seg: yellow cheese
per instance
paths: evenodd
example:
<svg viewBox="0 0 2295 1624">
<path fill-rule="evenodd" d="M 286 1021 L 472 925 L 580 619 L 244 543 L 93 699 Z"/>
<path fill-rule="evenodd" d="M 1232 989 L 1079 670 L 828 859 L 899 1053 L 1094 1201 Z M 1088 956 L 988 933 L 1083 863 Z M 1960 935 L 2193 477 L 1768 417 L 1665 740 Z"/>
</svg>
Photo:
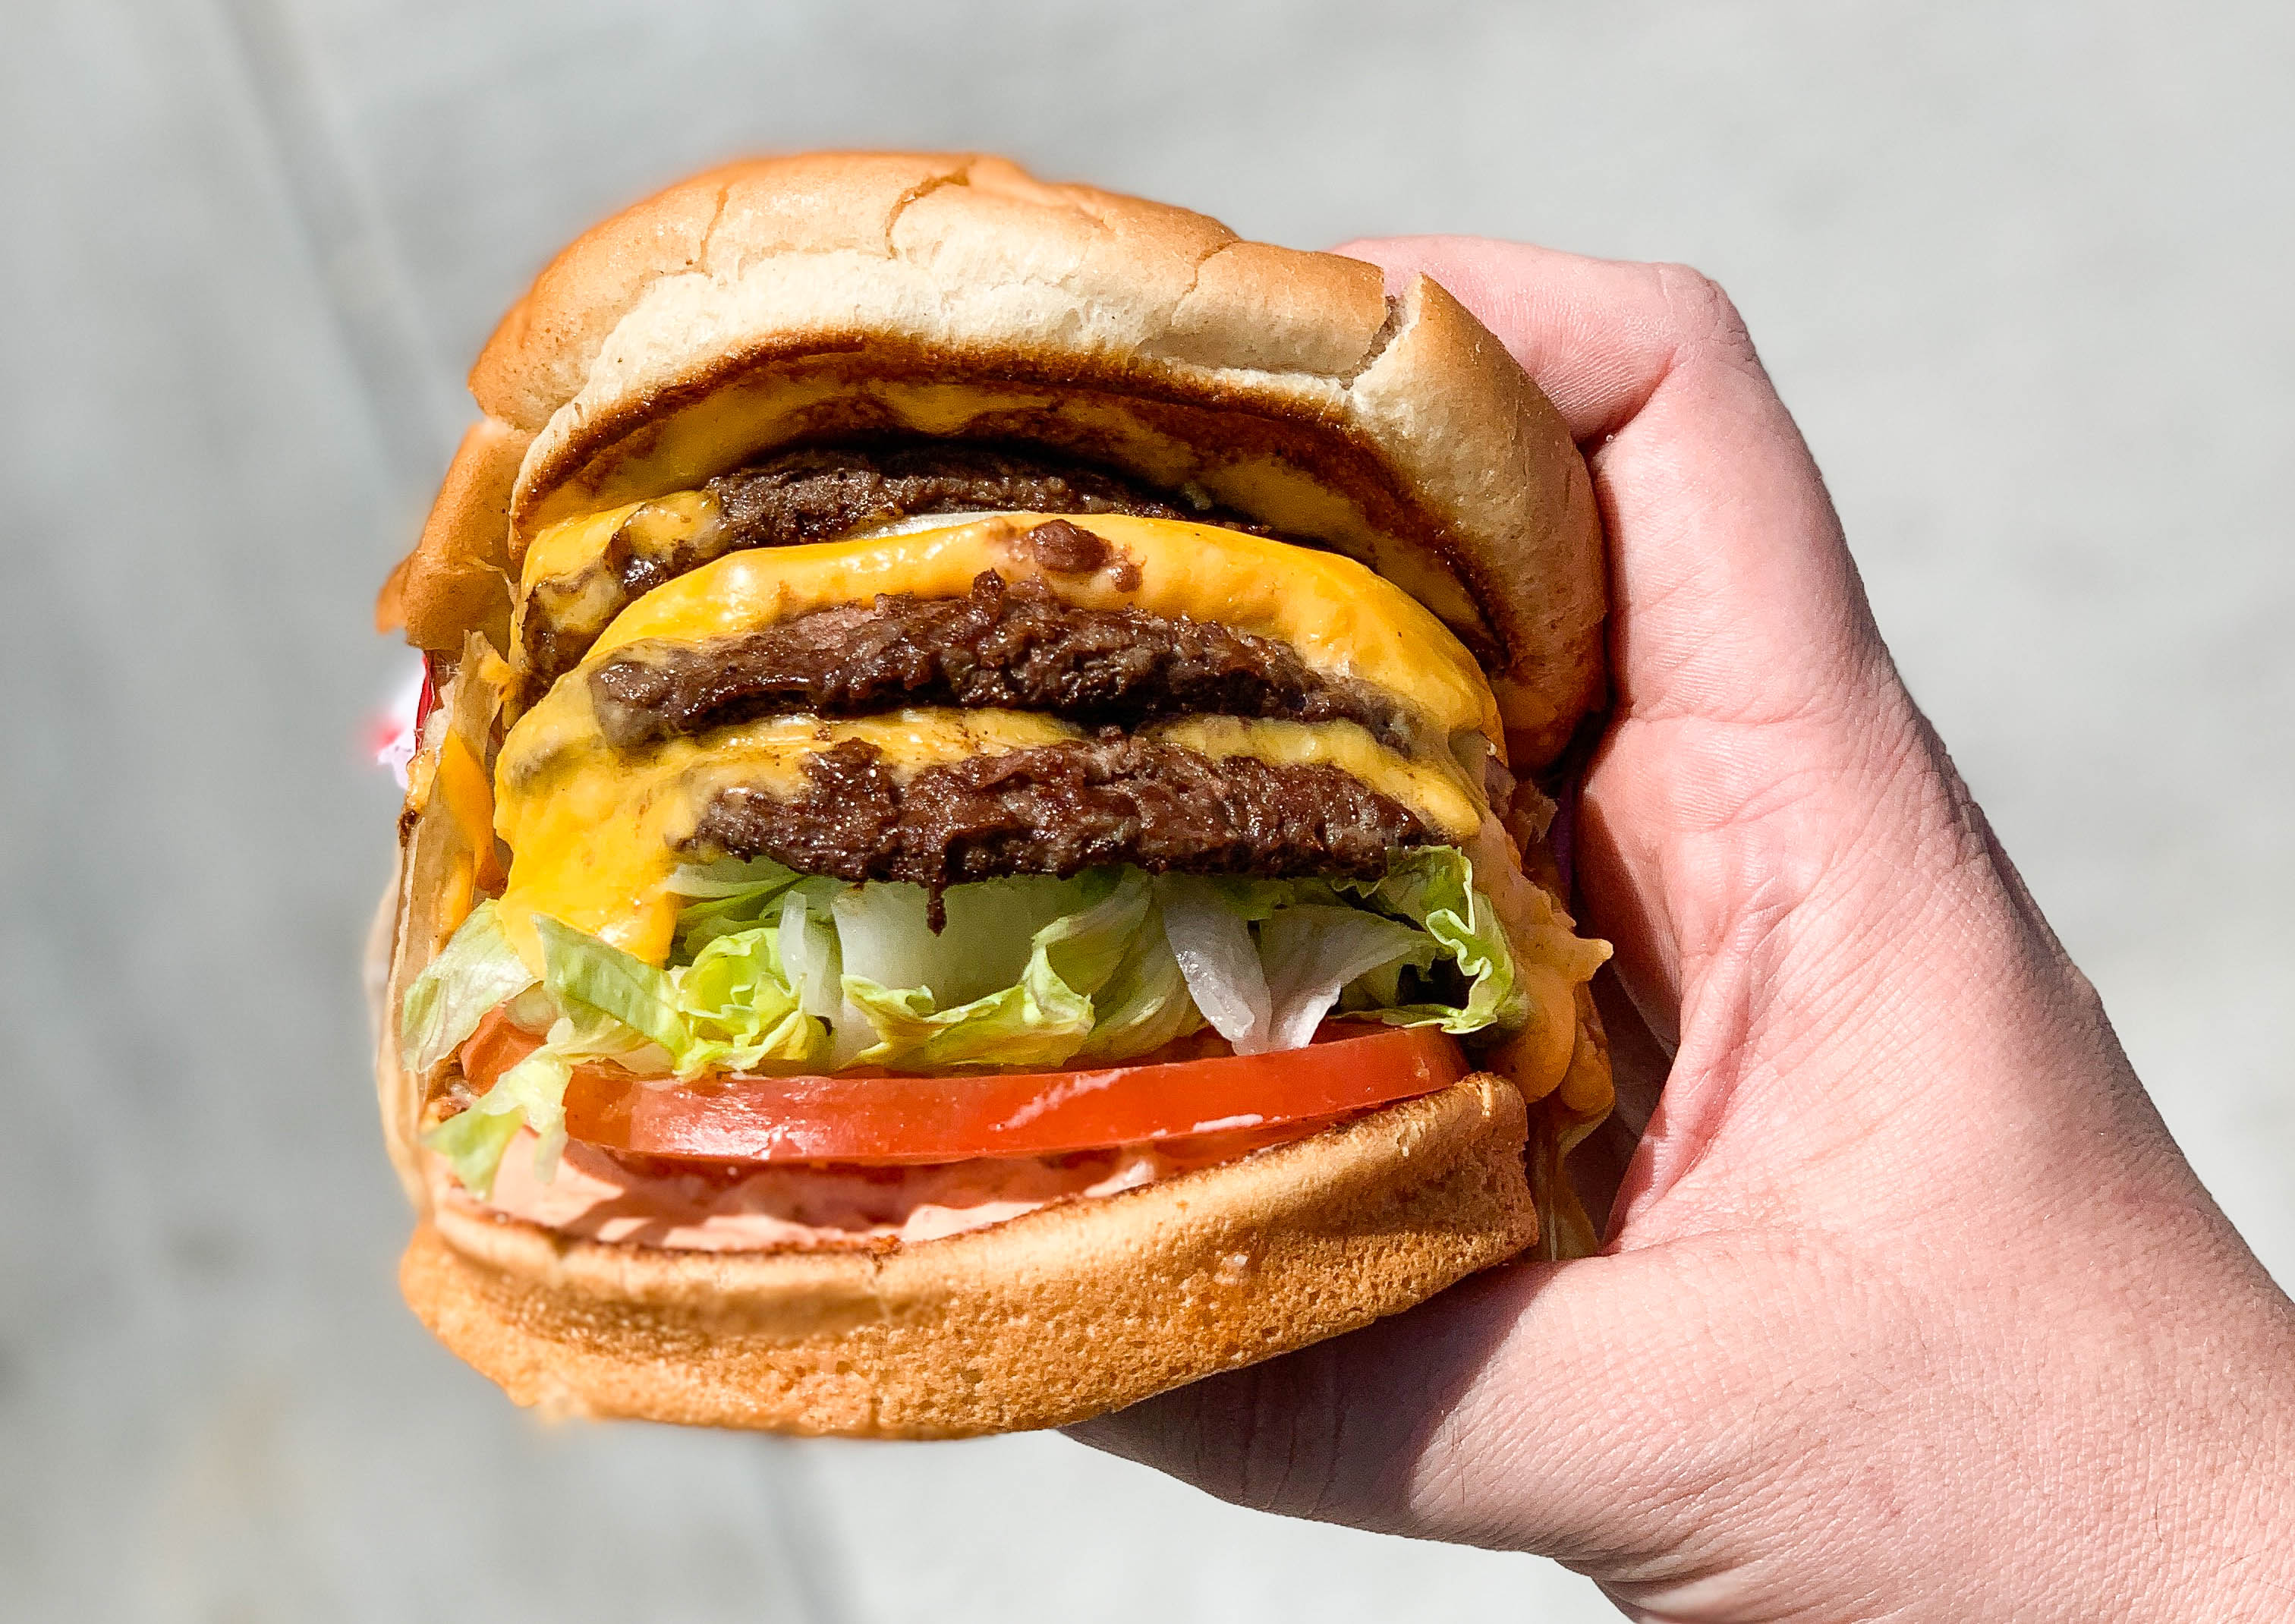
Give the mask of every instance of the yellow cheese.
<svg viewBox="0 0 2295 1624">
<path fill-rule="evenodd" d="M 1499 746 L 1504 732 L 1490 683 L 1473 657 L 1435 615 L 1395 584 L 1345 557 L 1205 524 L 1113 515 L 1090 515 L 1083 522 L 1122 554 L 1110 567 L 1080 574 L 1045 571 L 1025 536 L 1034 520 L 998 518 L 905 535 L 733 552 L 669 581 L 621 611 L 591 650 L 593 660 L 641 639 L 701 640 L 757 630 L 819 608 L 867 602 L 879 592 L 933 599 L 963 596 L 981 572 L 1041 581 L 1062 602 L 1090 609 L 1132 608 L 1216 624 L 1288 644 L 1320 675 L 1366 681 L 1417 707 L 1445 736 L 1474 731 Z M 541 534 L 526 560 L 527 583 L 566 581 L 580 575 L 582 559 L 602 550 L 633 508 L 570 520 Z"/>
<path fill-rule="evenodd" d="M 616 534 L 622 532 L 641 554 L 665 550 L 715 518 L 715 502 L 703 491 L 690 491 L 560 522 L 538 535 L 524 557 L 520 589 L 528 592 L 543 581 L 567 581 L 583 575 L 602 560 Z"/>
<path fill-rule="evenodd" d="M 1456 765 L 1447 760 L 1429 763 L 1413 762 L 1380 745 L 1367 730 L 1352 723 L 1312 723 L 1206 715 L 1152 725 L 1140 730 L 1140 735 L 1217 758 L 1249 756 L 1277 765 L 1325 764 L 1343 770 L 1377 791 L 1409 808 L 1453 844 L 1474 831 L 1484 813 L 1475 791 Z"/>
<path fill-rule="evenodd" d="M 785 794 L 800 785 L 804 758 L 853 739 L 877 746 L 894 771 L 1076 738 L 1077 730 L 1044 716 L 997 711 L 918 711 L 834 723 L 806 716 L 774 718 L 694 739 L 677 739 L 634 757 L 579 746 L 552 753 L 537 771 L 520 771 L 520 730 L 515 728 L 497 769 L 497 828 L 514 855 L 502 910 L 512 941 L 538 965 L 529 916 L 544 912 L 655 964 L 667 957 L 679 900 L 661 888 L 682 859 L 676 851 L 716 792 L 737 782 Z"/>
<path fill-rule="evenodd" d="M 721 790 L 739 784 L 788 795 L 801 786 L 804 758 L 850 739 L 877 746 L 895 778 L 933 764 L 1082 738 L 1081 729 L 1041 714 L 989 710 L 914 710 L 848 722 L 782 716 L 625 754 L 578 737 L 579 718 L 559 709 L 545 748 L 535 747 L 552 714 L 537 709 L 514 728 L 497 768 L 497 830 L 514 853 L 502 913 L 512 940 L 538 965 L 530 916 L 544 912 L 653 963 L 666 959 L 680 899 L 663 889 L 703 811 Z M 1467 838 L 1485 817 L 1463 774 L 1442 763 L 1414 763 L 1381 746 L 1358 725 L 1194 718 L 1143 729 L 1137 736 L 1192 748 L 1215 759 L 1245 755 L 1278 764 L 1321 763 L 1343 767 L 1373 788 L 1410 808 L 1448 841 Z"/>
<path fill-rule="evenodd" d="M 525 557 L 512 644 L 523 651 L 528 619 L 538 615 L 554 630 L 588 639 L 601 631 L 629 600 L 622 578 L 625 563 L 652 561 L 665 575 L 719 555 L 725 544 L 715 499 L 704 491 L 689 491 L 560 523 L 542 535 Z"/>
<path fill-rule="evenodd" d="M 474 856 L 476 884 L 490 890 L 501 884 L 502 878 L 494 852 L 493 798 L 489 781 L 478 757 L 459 732 L 449 730 L 441 743 L 437 760 L 436 788 Z"/>
</svg>

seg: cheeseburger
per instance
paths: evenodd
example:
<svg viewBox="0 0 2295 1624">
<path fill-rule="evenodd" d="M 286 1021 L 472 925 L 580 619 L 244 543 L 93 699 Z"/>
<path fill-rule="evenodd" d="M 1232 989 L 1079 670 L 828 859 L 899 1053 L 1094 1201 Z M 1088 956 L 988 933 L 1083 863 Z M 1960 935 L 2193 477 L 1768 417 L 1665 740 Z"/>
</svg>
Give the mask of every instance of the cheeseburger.
<svg viewBox="0 0 2295 1624">
<path fill-rule="evenodd" d="M 1029 175 L 984 156 L 826 154 L 745 162 L 692 178 L 591 230 L 551 262 L 486 343 L 470 379 L 478 407 L 418 544 L 384 587 L 378 617 L 424 651 L 428 676 L 400 833 L 400 875 L 380 922 L 381 1110 L 392 1156 L 420 1215 L 401 1282 L 424 1323 L 519 1401 L 577 1413 L 821 1433 L 943 1436 L 1058 1425 L 1362 1326 L 1526 1251 L 1567 1256 L 1593 1244 L 1564 1160 L 1610 1106 L 1609 1066 L 1586 985 L 1607 949 L 1573 934 L 1547 842 L 1558 761 L 1602 694 L 1603 563 L 1589 477 L 1557 413 L 1488 331 L 1424 276 L 1390 295 L 1374 265 L 1243 241 L 1202 215 Z"/>
</svg>

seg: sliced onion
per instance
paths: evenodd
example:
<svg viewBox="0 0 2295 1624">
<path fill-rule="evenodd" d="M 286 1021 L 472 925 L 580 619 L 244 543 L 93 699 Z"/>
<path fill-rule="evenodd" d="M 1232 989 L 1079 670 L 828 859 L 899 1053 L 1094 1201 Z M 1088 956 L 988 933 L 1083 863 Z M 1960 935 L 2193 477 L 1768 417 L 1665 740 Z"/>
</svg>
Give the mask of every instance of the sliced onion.
<svg viewBox="0 0 2295 1624">
<path fill-rule="evenodd" d="M 1348 983 L 1372 971 L 1405 960 L 1427 961 L 1430 939 L 1409 925 L 1357 909 L 1321 905 L 1303 905 L 1278 910 L 1260 926 L 1258 945 L 1270 999 L 1269 1049 L 1279 1051 L 1305 1046 Z"/>
<path fill-rule="evenodd" d="M 1263 1053 L 1270 1048 L 1270 996 L 1260 959 L 1246 922 L 1206 882 L 1170 877 L 1158 886 L 1166 935 L 1197 1008 L 1239 1055 Z"/>
</svg>

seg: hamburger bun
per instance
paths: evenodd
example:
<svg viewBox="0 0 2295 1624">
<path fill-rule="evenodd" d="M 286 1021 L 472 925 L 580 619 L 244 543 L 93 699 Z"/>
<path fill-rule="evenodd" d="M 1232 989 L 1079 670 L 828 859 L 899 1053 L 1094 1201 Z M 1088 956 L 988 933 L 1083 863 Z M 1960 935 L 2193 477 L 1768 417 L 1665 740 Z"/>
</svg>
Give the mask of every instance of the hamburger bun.
<svg viewBox="0 0 2295 1624">
<path fill-rule="evenodd" d="M 1523 1174 L 1525 1117 L 1518 1093 L 1484 1073 L 1286 1147 L 1118 1195 L 1051 1206 L 991 1228 L 881 1252 L 714 1253 L 569 1239 L 533 1225 L 437 1204 L 406 1252 L 399 1278 L 409 1305 L 447 1346 L 521 1402 L 555 1413 L 821 1434 L 923 1439 L 1058 1426 L 1124 1406 L 1189 1380 L 1295 1350 L 1399 1311 L 1531 1245 L 1538 1225 Z"/>
<path fill-rule="evenodd" d="M 421 1216 L 400 1276 L 409 1304 L 449 1346 L 523 1402 L 574 1413 L 808 1432 L 934 1438 L 1062 1424 L 1369 1323 L 1529 1248 L 1588 1244 L 1560 1160 L 1608 1104 L 1607 1053 L 1583 985 L 1569 992 L 1550 1073 L 1530 1106 L 1504 1065 L 1246 1156 L 955 1235 L 847 1250 L 701 1252 L 573 1236 L 461 1198 L 419 1138 L 436 1083 L 402 1065 L 396 1032 L 402 998 L 461 918 L 496 844 L 425 787 L 448 734 L 482 750 L 520 632 L 519 574 L 538 535 L 583 516 L 688 492 L 786 448 L 900 437 L 1043 448 L 1278 535 L 1353 557 L 1433 612 L 1486 675 L 1500 722 L 1478 724 L 1523 782 L 1498 843 L 1551 889 L 1537 771 L 1551 765 L 1602 696 L 1603 559 L 1589 479 L 1560 417 L 1491 334 L 1426 277 L 1388 295 L 1375 266 L 1244 241 L 1199 214 L 1076 186 L 1041 184 L 1003 160 L 973 155 L 818 154 L 742 162 L 684 182 L 585 233 L 551 262 L 486 343 L 470 379 L 486 417 L 467 436 L 415 551 L 394 575 L 377 611 L 453 675 L 424 735 L 381 951 L 377 1074 L 389 1150 Z"/>
<path fill-rule="evenodd" d="M 422 547 L 514 570 L 535 531 L 555 518 L 689 487 L 784 443 L 866 431 L 909 430 L 1053 445 L 1207 499 L 1356 557 L 1435 610 L 1491 674 L 1517 768 L 1550 763 L 1603 692 L 1604 558 L 1589 477 L 1557 412 L 1499 341 L 1437 283 L 1421 275 L 1389 297 L 1376 266 L 1335 256 L 1246 241 L 1204 215 L 1082 186 L 1040 183 L 1004 159 L 976 155 L 822 153 L 748 160 L 690 178 L 589 230 L 557 256 L 486 341 L 470 381 L 488 417 L 485 456 L 520 448 L 509 540 L 493 524 L 494 485 L 451 479 Z M 470 609 L 429 607 L 470 575 L 432 566 L 437 584 L 409 577 L 405 614 L 423 647 L 456 649 Z"/>
</svg>

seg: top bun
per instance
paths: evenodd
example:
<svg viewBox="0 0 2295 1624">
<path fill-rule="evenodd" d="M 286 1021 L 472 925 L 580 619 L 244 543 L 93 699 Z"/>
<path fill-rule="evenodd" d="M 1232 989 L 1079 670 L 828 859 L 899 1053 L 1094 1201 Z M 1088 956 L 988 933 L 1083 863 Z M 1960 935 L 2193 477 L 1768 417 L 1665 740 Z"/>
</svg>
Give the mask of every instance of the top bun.
<svg viewBox="0 0 2295 1624">
<path fill-rule="evenodd" d="M 889 430 L 1022 441 L 1067 450 L 1353 555 L 1418 597 L 1458 633 L 1491 674 L 1517 764 L 1548 763 L 1601 693 L 1604 576 L 1598 526 L 1586 469 L 1557 412 L 1499 341 L 1441 287 L 1422 275 L 1390 298 L 1372 265 L 1244 241 L 1206 216 L 1076 185 L 1042 184 L 1004 159 L 976 155 L 828 153 L 748 160 L 692 177 L 591 229 L 553 259 L 485 345 L 470 380 L 480 405 L 529 444 L 510 500 L 507 559 L 513 566 L 537 529 L 564 517 L 689 487 L 785 444 Z"/>
</svg>

